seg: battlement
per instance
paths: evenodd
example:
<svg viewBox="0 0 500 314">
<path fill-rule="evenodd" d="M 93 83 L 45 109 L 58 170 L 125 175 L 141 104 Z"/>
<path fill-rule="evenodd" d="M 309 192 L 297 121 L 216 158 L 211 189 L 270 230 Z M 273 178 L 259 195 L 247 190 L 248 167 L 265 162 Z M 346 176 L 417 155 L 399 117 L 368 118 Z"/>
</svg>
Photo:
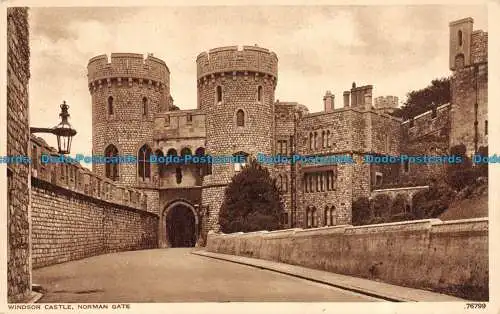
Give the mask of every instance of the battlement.
<svg viewBox="0 0 500 314">
<path fill-rule="evenodd" d="M 158 86 L 168 85 L 170 72 L 164 61 L 149 54 L 145 59 L 142 54 L 130 53 L 111 53 L 110 60 L 105 54 L 94 57 L 90 59 L 87 67 L 88 71 L 88 79 L 89 85 L 101 85 L 116 80 L 119 82 L 131 82 L 134 80 L 140 80 Z"/>
<path fill-rule="evenodd" d="M 380 108 L 397 108 L 399 103 L 399 98 L 396 96 L 379 96 L 374 99 L 374 104 L 375 108 L 379 109 Z"/>
<path fill-rule="evenodd" d="M 223 73 L 227 72 L 232 73 L 243 72 L 250 73 L 257 73 L 277 78 L 277 71 L 278 59 L 275 53 L 268 50 L 268 49 L 255 46 L 243 46 L 241 50 L 238 46 L 228 46 L 211 49 L 207 52 L 203 52 L 198 55 L 196 60 L 197 64 L 197 77 L 198 79 L 218 73 Z"/>
<path fill-rule="evenodd" d="M 435 108 L 437 109 L 427 111 L 401 123 L 405 136 L 408 141 L 413 141 L 428 135 L 430 134 L 441 135 L 442 131 L 449 129 L 451 117 L 450 116 L 451 104 L 445 104 Z M 447 131 L 443 133 L 449 132 Z"/>
<path fill-rule="evenodd" d="M 88 169 L 83 167 L 78 163 L 43 163 L 41 159 L 41 155 L 47 155 L 55 157 L 59 156 L 56 150 L 48 145 L 42 138 L 32 136 L 30 140 L 32 166 L 31 167 L 31 177 L 68 190 L 107 202 L 146 211 L 147 209 L 147 195 L 142 192 L 143 191 L 122 187 L 115 182 L 107 178 L 100 177 Z"/>
</svg>

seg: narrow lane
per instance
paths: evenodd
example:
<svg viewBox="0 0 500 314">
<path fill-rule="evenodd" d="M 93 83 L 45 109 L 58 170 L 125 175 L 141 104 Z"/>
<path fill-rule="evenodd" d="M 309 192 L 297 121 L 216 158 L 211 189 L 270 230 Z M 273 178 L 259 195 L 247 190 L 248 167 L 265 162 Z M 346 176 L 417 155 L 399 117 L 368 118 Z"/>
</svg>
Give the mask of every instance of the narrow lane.
<svg viewBox="0 0 500 314">
<path fill-rule="evenodd" d="M 193 249 L 176 248 L 126 252 L 103 255 L 34 270 L 33 282 L 41 285 L 47 292 L 39 302 L 44 303 L 52 302 L 107 303 L 124 302 L 128 303 L 143 302 L 245 302 L 251 301 L 266 302 L 273 301 L 290 302 L 294 301 L 345 302 L 378 301 L 377 299 L 317 283 L 270 271 L 224 261 L 217 260 L 190 254 Z"/>
</svg>

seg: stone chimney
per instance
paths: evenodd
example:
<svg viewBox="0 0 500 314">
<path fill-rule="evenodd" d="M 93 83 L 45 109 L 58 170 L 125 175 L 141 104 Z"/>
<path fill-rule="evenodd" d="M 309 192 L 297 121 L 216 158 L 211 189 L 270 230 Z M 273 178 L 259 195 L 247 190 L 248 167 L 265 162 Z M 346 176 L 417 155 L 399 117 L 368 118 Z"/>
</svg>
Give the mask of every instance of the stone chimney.
<svg viewBox="0 0 500 314">
<path fill-rule="evenodd" d="M 372 95 L 373 87 L 372 85 L 368 85 L 365 87 L 364 94 L 364 102 L 365 108 L 366 110 L 370 110 L 372 107 Z"/>
<path fill-rule="evenodd" d="M 334 103 L 335 95 L 332 94 L 331 91 L 328 90 L 323 98 L 324 104 L 324 111 L 326 112 L 330 112 L 334 110 Z"/>
<path fill-rule="evenodd" d="M 343 92 L 343 96 L 344 108 L 351 106 L 350 105 L 350 93 L 349 91 L 345 91 Z"/>
</svg>

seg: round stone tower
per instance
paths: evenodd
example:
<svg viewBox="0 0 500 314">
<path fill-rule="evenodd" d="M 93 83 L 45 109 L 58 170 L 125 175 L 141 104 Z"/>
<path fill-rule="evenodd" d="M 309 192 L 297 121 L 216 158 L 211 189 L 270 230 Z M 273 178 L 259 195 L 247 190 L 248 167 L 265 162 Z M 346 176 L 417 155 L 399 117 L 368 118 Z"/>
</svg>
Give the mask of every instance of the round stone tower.
<svg viewBox="0 0 500 314">
<path fill-rule="evenodd" d="M 274 125 L 274 94 L 277 81 L 277 66 L 278 60 L 276 54 L 266 49 L 254 46 L 244 46 L 242 50 L 236 46 L 216 48 L 199 54 L 197 58 L 197 77 L 198 107 L 206 116 L 206 154 L 214 156 L 231 156 L 243 153 L 255 158 L 258 153 L 270 155 L 273 151 Z M 224 190 L 231 179 L 239 170 L 239 166 L 234 164 L 219 164 L 213 163 L 203 181 L 202 196 L 202 204 L 205 215 L 202 226 L 203 236 L 210 230 L 219 230 L 218 219 L 219 210 L 224 198 Z"/>
<path fill-rule="evenodd" d="M 110 61 L 106 55 L 97 56 L 89 60 L 88 69 L 88 82 L 92 100 L 92 139 L 93 155 L 108 156 L 133 156 L 137 158 L 146 156 L 154 149 L 153 144 L 154 115 L 161 111 L 167 110 L 170 98 L 169 70 L 165 62 L 149 54 L 145 59 L 142 54 L 122 53 L 112 53 Z M 150 163 L 140 163 L 139 159 L 137 163 L 122 163 L 118 165 L 106 165 L 102 163 L 93 163 L 93 171 L 125 185 L 149 185 L 153 181 Z M 140 150 L 145 153 L 139 155 Z"/>
</svg>

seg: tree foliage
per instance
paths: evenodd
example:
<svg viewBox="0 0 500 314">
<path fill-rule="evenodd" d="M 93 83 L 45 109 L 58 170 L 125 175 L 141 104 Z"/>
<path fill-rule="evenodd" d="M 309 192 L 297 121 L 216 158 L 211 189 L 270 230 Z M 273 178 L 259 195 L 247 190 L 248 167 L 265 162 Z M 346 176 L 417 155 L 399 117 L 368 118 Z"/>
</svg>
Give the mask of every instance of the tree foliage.
<svg viewBox="0 0 500 314">
<path fill-rule="evenodd" d="M 436 218 L 448 208 L 452 201 L 455 193 L 445 182 L 436 182 L 431 185 L 427 191 L 420 191 L 415 194 L 413 198 L 413 210 L 414 214 L 417 219 L 421 219 Z"/>
<path fill-rule="evenodd" d="M 430 85 L 424 88 L 407 93 L 407 98 L 403 106 L 394 112 L 393 115 L 400 117 L 406 120 L 430 110 L 440 105 L 448 103 L 451 101 L 450 85 L 450 77 L 445 77 L 432 80 Z"/>
<path fill-rule="evenodd" d="M 450 155 L 453 155 L 461 157 L 462 161 L 461 163 L 447 165 L 446 172 L 446 182 L 452 187 L 458 191 L 474 183 L 478 175 L 478 171 L 477 168 L 473 168 L 471 159 L 466 155 L 466 148 L 464 144 L 460 144 L 454 146 L 450 148 Z"/>
<path fill-rule="evenodd" d="M 225 190 L 225 198 L 219 213 L 219 222 L 221 227 L 221 231 L 225 233 L 244 232 L 249 232 L 262 230 L 266 230 L 270 231 L 280 229 L 280 219 L 284 212 L 284 208 L 279 191 L 276 186 L 276 180 L 271 177 L 268 170 L 260 165 L 253 159 L 247 166 L 243 167 L 242 171 L 233 177 L 232 181 Z"/>
<path fill-rule="evenodd" d="M 361 225 L 368 224 L 372 217 L 372 214 L 370 208 L 370 203 L 368 198 L 366 197 L 358 197 L 352 204 L 352 224 L 355 225 Z"/>
</svg>

